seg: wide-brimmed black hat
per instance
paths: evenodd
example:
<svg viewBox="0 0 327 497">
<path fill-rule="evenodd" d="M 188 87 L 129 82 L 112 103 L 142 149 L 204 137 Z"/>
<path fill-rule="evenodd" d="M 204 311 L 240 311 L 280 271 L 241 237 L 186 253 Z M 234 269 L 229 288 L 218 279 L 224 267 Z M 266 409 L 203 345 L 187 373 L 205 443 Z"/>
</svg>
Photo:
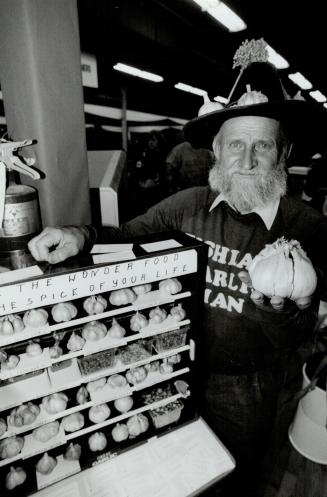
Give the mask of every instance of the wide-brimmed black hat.
<svg viewBox="0 0 327 497">
<path fill-rule="evenodd" d="M 287 96 L 275 67 L 267 62 L 253 62 L 243 71 L 229 99 L 230 103 L 224 108 L 207 113 L 191 120 L 184 127 L 184 135 L 186 140 L 199 146 L 211 149 L 213 139 L 224 122 L 232 118 L 242 116 L 259 116 L 272 118 L 281 122 L 284 126 L 290 140 L 294 143 L 305 143 L 306 147 L 313 152 L 327 148 L 327 110 L 321 105 L 301 99 L 292 99 Z M 250 91 L 261 92 L 264 98 L 258 103 L 247 104 L 245 94 Z"/>
</svg>

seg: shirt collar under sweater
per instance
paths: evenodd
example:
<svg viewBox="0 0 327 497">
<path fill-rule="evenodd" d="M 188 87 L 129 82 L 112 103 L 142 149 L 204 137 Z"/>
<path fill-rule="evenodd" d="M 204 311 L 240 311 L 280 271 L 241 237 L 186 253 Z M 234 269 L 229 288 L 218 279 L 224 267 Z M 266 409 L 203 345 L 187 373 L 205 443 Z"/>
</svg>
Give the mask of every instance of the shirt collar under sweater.
<svg viewBox="0 0 327 497">
<path fill-rule="evenodd" d="M 271 202 L 265 206 L 260 208 L 256 208 L 251 211 L 259 215 L 269 231 L 276 217 L 280 201 L 280 198 L 278 200 Z M 225 197 L 221 192 L 215 199 L 210 207 L 209 212 L 210 212 L 216 207 L 224 200 L 231 208 L 233 208 Z"/>
</svg>

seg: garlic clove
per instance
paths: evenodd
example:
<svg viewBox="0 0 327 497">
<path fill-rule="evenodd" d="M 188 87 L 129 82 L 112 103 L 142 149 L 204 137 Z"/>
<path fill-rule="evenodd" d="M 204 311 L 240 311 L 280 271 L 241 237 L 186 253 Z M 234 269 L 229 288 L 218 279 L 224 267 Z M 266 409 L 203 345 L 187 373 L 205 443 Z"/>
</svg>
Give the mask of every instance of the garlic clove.
<svg viewBox="0 0 327 497">
<path fill-rule="evenodd" d="M 302 299 L 311 296 L 314 292 L 317 285 L 317 276 L 311 262 L 308 258 L 305 253 L 302 249 L 298 250 L 293 249 L 291 252 L 293 258 L 294 268 L 294 273 L 293 288 L 291 296 L 291 299 L 294 300 Z M 304 303 L 305 305 L 307 301 L 305 299 Z"/>
</svg>

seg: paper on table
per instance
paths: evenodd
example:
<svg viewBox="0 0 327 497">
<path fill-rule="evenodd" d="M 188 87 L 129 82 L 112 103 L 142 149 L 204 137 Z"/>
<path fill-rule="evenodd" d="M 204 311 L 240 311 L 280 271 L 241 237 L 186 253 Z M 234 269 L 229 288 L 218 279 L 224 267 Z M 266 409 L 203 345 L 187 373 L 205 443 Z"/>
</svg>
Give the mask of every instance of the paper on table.
<svg viewBox="0 0 327 497">
<path fill-rule="evenodd" d="M 0 285 L 10 283 L 15 281 L 22 280 L 27 278 L 39 276 L 43 274 L 43 272 L 39 266 L 35 265 L 31 266 L 14 270 L 0 273 Z"/>
<path fill-rule="evenodd" d="M 127 243 L 129 244 L 95 244 L 91 250 L 91 254 L 101 254 L 105 253 L 122 252 L 128 251 L 133 249 L 133 244 L 131 243 Z"/>
<path fill-rule="evenodd" d="M 36 497 L 81 497 L 81 495 L 77 481 L 72 480 L 70 481 L 66 479 L 65 481 L 58 483 L 52 487 L 48 487 L 36 493 Z"/>
<path fill-rule="evenodd" d="M 88 497 L 127 497 L 126 493 L 121 484 L 121 480 L 117 468 L 116 459 L 112 459 L 103 464 L 97 465 L 91 468 L 85 473 L 84 484 L 84 488 L 86 489 Z"/>
<path fill-rule="evenodd" d="M 96 263 L 103 263 L 116 262 L 126 260 L 135 259 L 136 257 L 133 251 L 124 251 L 120 252 L 110 253 L 97 254 L 93 255 L 93 262 Z"/>
<path fill-rule="evenodd" d="M 152 243 L 142 244 L 141 247 L 147 252 L 152 252 L 159 251 L 167 249 L 180 247 L 182 246 L 180 243 L 173 239 L 168 239 L 170 240 L 165 240 L 157 242 L 150 242 Z"/>
</svg>

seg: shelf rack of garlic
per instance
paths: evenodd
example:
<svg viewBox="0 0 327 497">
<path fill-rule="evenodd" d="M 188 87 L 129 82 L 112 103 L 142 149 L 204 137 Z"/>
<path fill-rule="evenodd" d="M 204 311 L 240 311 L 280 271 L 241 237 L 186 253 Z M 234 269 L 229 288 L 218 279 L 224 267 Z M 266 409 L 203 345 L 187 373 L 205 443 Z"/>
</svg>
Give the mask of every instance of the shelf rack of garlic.
<svg viewBox="0 0 327 497">
<path fill-rule="evenodd" d="M 187 382 L 192 366 L 190 342 L 196 330 L 196 315 L 193 328 L 193 309 L 198 308 L 198 272 L 205 269 L 198 261 L 198 253 L 206 249 L 196 240 L 187 240 L 187 251 L 181 244 L 174 254 L 172 250 L 135 258 L 137 260 L 115 264 L 97 264 L 90 268 L 58 268 L 58 282 L 55 268 L 49 286 L 43 285 L 50 277 L 35 277 L 33 294 L 28 282 L 23 282 L 24 295 L 33 296 L 34 308 L 20 308 L 13 314 L 9 310 L 0 319 L 4 323 L 4 333 L 0 335 L 0 362 L 13 367 L 3 375 L 13 381 L 4 387 L 0 385 L 0 410 L 7 407 L 15 421 L 8 426 L 7 417 L 0 416 L 0 442 L 9 439 L 14 432 L 17 455 L 0 460 L 0 478 L 5 480 L 7 473 L 12 486 L 26 478 L 18 487 L 31 490 L 30 485 L 45 485 L 60 477 L 62 465 L 79 464 L 80 470 L 103 461 L 110 450 L 118 453 L 132 447 L 145 437 L 154 435 L 156 428 L 150 415 L 151 409 L 161 409 L 181 396 L 174 389 L 169 397 L 145 405 L 142 399 L 142 392 L 173 382 L 177 377 Z M 174 348 L 172 338 L 161 343 L 170 344 L 171 348 L 157 352 L 154 346 L 156 338 L 188 326 L 186 343 Z M 11 405 L 5 405 L 1 399 L 9 398 L 7 392 L 14 389 L 19 384 L 19 398 Z M 35 475 L 26 470 L 28 460 L 33 460 Z M 38 284 L 42 300 L 36 306 Z M 25 369 L 25 354 L 30 362 L 29 369 Z M 141 355 L 141 347 L 145 347 L 147 354 Z M 103 288 L 99 285 L 112 285 Z"/>
</svg>

